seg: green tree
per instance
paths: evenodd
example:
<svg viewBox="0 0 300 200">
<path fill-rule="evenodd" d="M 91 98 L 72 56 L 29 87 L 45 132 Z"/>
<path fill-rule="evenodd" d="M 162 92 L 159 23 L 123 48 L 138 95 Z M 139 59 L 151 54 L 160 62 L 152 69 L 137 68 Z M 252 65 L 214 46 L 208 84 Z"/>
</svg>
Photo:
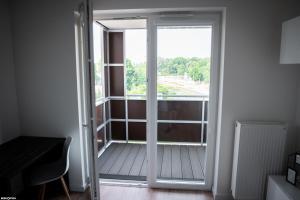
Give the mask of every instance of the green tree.
<svg viewBox="0 0 300 200">
<path fill-rule="evenodd" d="M 137 75 L 133 66 L 132 62 L 128 59 L 126 59 L 126 84 L 127 90 L 129 90 L 130 91 L 135 83 L 137 78 Z"/>
<path fill-rule="evenodd" d="M 136 64 L 131 61 L 132 60 L 126 59 L 126 79 L 127 85 L 126 85 L 128 93 L 131 94 L 146 94 L 146 63 L 142 63 Z"/>
<path fill-rule="evenodd" d="M 159 57 L 158 60 L 158 73 L 163 76 L 173 76 L 177 75 L 182 76 L 186 74 L 194 81 L 209 82 L 210 61 L 209 58 L 195 58 L 197 57 L 189 58 L 180 57 L 172 58 L 163 58 Z"/>
<path fill-rule="evenodd" d="M 96 101 L 100 99 L 103 95 L 102 88 L 103 83 L 102 85 L 101 68 L 102 70 L 101 66 L 100 61 L 96 63 L 94 63 L 95 67 L 94 70 L 95 68 L 94 78 L 95 76 L 95 95 Z"/>
<path fill-rule="evenodd" d="M 210 75 L 210 58 L 199 58 L 195 57 L 189 58 L 182 57 L 170 58 L 163 58 L 159 57 L 157 61 L 158 66 L 157 70 L 159 76 L 183 76 L 188 75 L 193 81 L 197 81 L 205 83 L 209 83 Z M 146 94 L 146 63 L 134 63 L 128 59 L 126 61 L 126 74 L 127 88 L 128 94 Z M 176 95 L 177 88 L 175 88 L 170 85 L 158 85 L 157 88 L 158 93 L 164 95 Z"/>
<path fill-rule="evenodd" d="M 198 62 L 191 62 L 189 65 L 188 70 L 188 74 L 192 80 L 197 81 L 203 81 L 204 79 L 204 77 L 202 73 L 201 68 Z"/>
<path fill-rule="evenodd" d="M 188 74 L 191 79 L 195 81 L 199 81 L 203 82 L 208 83 L 210 78 L 210 62 L 208 58 L 191 58 L 188 67 Z"/>
</svg>

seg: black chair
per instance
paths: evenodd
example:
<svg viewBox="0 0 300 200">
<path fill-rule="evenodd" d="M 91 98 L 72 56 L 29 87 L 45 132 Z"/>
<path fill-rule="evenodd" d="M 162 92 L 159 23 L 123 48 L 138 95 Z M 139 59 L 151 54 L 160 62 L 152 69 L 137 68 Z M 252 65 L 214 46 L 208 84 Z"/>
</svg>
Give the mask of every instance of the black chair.
<svg viewBox="0 0 300 200">
<path fill-rule="evenodd" d="M 33 168 L 29 173 L 28 179 L 28 183 L 30 186 L 34 186 L 41 185 L 41 190 L 39 195 L 39 199 L 44 199 L 45 192 L 46 186 L 47 183 L 60 179 L 65 192 L 67 197 L 69 200 L 71 199 L 69 193 L 67 186 L 63 177 L 67 172 L 69 167 L 69 154 L 70 144 L 72 139 L 71 137 L 67 137 L 64 143 L 64 145 L 62 151 L 61 157 L 56 161 L 49 163 L 42 164 Z"/>
</svg>

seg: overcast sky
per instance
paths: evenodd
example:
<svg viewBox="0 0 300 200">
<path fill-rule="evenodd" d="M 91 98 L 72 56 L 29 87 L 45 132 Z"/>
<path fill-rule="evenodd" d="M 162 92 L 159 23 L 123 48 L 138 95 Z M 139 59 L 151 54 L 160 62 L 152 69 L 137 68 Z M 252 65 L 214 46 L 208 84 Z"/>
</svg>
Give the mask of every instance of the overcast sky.
<svg viewBox="0 0 300 200">
<path fill-rule="evenodd" d="M 183 28 L 169 29 L 163 28 L 158 30 L 157 35 L 158 33 L 157 41 L 158 39 L 158 57 L 171 58 L 182 56 L 183 57 L 210 57 L 211 49 L 211 28 L 205 28 Z M 140 30 L 126 30 L 125 35 L 125 46 L 126 58 L 128 58 L 135 62 L 142 62 L 146 61 L 146 30 Z"/>
<path fill-rule="evenodd" d="M 95 63 L 100 62 L 102 51 L 101 53 L 102 44 L 101 46 L 101 41 L 103 30 L 96 22 L 93 22 L 93 38 L 94 46 L 93 44 L 94 50 L 94 61 L 97 62 Z"/>
</svg>

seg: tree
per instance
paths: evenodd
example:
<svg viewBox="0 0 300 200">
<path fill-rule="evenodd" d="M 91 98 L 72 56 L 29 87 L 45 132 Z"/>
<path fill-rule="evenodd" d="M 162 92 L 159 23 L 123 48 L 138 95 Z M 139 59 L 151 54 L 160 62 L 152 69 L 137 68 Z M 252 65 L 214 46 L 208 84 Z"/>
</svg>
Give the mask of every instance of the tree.
<svg viewBox="0 0 300 200">
<path fill-rule="evenodd" d="M 204 77 L 202 73 L 201 68 L 198 62 L 191 62 L 189 65 L 188 70 L 188 74 L 192 80 L 197 81 L 203 81 L 204 79 Z"/>
<path fill-rule="evenodd" d="M 126 84 L 127 90 L 129 90 L 130 91 L 135 83 L 136 79 L 137 79 L 137 75 L 131 61 L 128 59 L 126 59 Z"/>
<path fill-rule="evenodd" d="M 95 96 L 96 100 L 99 100 L 103 95 L 102 88 L 103 82 L 102 84 L 101 69 L 102 69 L 101 66 L 100 61 L 96 63 L 94 63 L 95 65 L 95 71 L 94 75 L 95 79 Z"/>
<path fill-rule="evenodd" d="M 199 81 L 207 83 L 209 82 L 210 68 L 210 63 L 208 58 L 192 58 L 190 61 L 188 68 L 188 74 L 192 80 L 197 81 Z"/>
<path fill-rule="evenodd" d="M 157 68 L 159 76 L 171 76 L 184 78 L 187 74 L 188 77 L 194 81 L 197 81 L 205 83 L 209 83 L 210 77 L 210 58 L 199 58 L 195 57 L 189 58 L 182 57 L 170 58 L 163 58 L 159 57 L 157 60 L 158 68 Z M 134 63 L 130 60 L 126 58 L 126 74 L 127 88 L 128 94 L 146 94 L 146 63 Z M 171 85 L 166 84 L 164 85 L 158 85 L 157 88 L 158 93 L 165 95 L 176 95 L 178 88 Z"/>
<path fill-rule="evenodd" d="M 126 85 L 128 93 L 141 94 L 146 94 L 146 63 L 142 63 L 136 64 L 131 61 L 132 60 L 126 59 L 126 79 L 127 85 Z"/>
</svg>

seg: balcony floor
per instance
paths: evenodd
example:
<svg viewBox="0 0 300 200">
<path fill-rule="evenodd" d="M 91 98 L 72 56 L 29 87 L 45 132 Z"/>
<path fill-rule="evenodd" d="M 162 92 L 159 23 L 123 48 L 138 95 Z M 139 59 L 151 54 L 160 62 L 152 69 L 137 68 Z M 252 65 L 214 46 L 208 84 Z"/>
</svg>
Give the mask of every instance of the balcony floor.
<svg viewBox="0 0 300 200">
<path fill-rule="evenodd" d="M 146 180 L 147 167 L 146 150 L 146 144 L 118 143 L 112 143 L 102 154 L 98 159 L 98 171 L 100 178 L 110 179 L 141 180 Z M 194 181 L 200 181 L 204 179 L 204 169 L 205 151 L 205 147 L 185 145 L 158 145 L 158 150 L 157 154 L 158 160 L 157 174 L 159 179 L 187 180 Z"/>
</svg>

